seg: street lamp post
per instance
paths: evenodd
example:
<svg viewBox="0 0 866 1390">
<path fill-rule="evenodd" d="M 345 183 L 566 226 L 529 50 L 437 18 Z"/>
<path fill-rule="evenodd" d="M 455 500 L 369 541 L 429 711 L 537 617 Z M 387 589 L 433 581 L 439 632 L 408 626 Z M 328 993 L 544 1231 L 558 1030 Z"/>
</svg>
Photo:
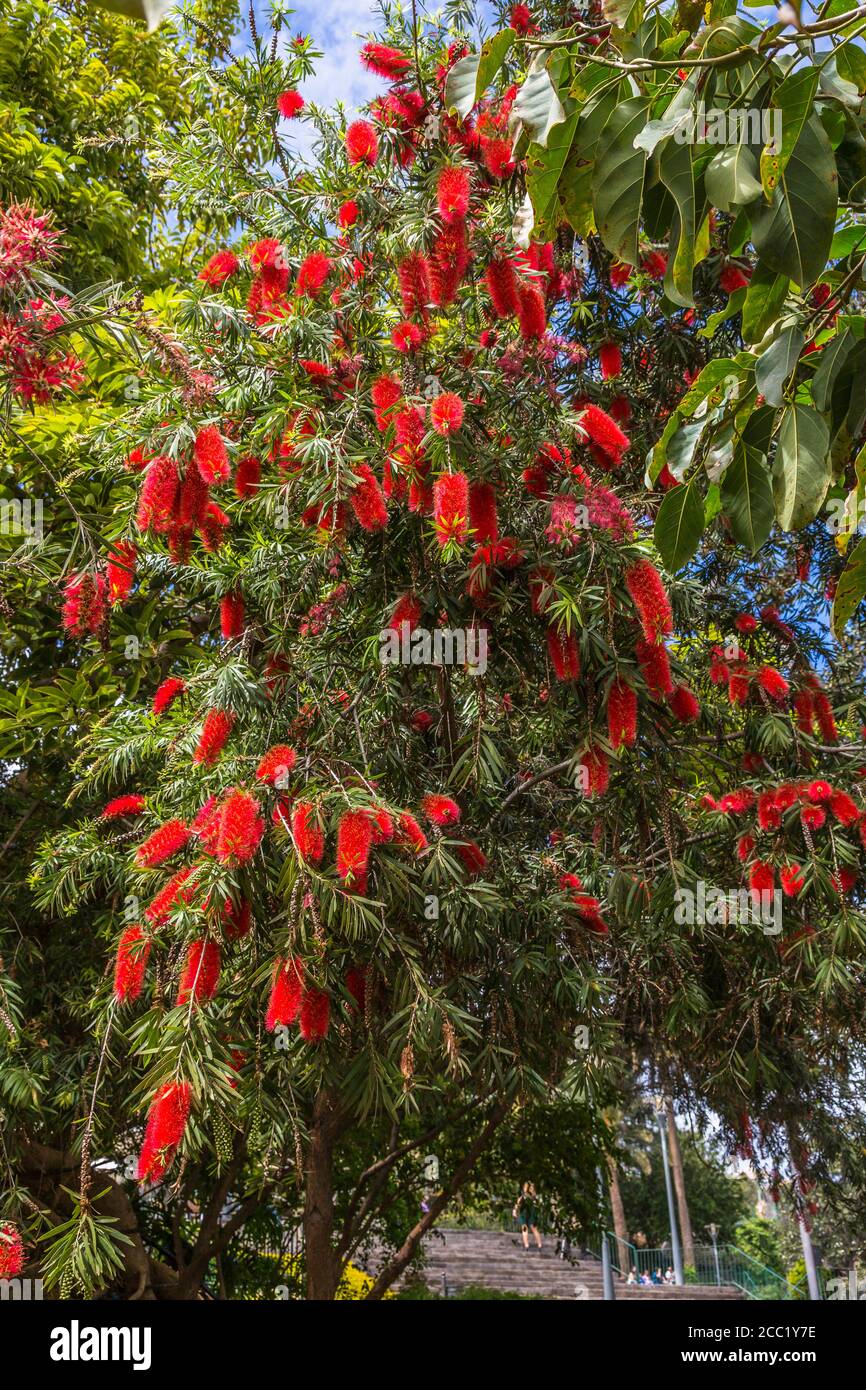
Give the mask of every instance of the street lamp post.
<svg viewBox="0 0 866 1390">
<path fill-rule="evenodd" d="M 670 1228 L 673 1264 L 676 1285 L 682 1286 L 685 1282 L 674 1201 L 666 1138 L 663 1121 L 663 1104 L 660 1100 L 656 1102 L 656 1117 L 661 1145 L 663 1169 L 665 1182 Z"/>
<path fill-rule="evenodd" d="M 601 1252 L 603 1299 L 607 1301 L 615 1301 L 615 1291 L 609 1243 L 607 1232 L 603 1227 L 601 1235 Z M 601 1169 L 599 1166 L 596 1170 L 601 1210 L 604 1211 L 604 1183 Z"/>
</svg>

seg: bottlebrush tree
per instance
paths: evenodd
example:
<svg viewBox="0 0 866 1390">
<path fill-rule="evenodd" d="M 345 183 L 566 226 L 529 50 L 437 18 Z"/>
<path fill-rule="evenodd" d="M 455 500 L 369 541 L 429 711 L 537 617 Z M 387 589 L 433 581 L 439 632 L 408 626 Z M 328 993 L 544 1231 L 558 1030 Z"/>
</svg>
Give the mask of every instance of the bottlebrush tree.
<svg viewBox="0 0 866 1390">
<path fill-rule="evenodd" d="M 818 1124 L 826 1088 L 804 1060 L 796 1088 L 768 1085 L 792 1049 L 857 1046 L 850 993 L 863 971 L 863 936 L 855 884 L 834 895 L 831 879 L 861 853 L 860 705 L 826 681 L 825 648 L 808 621 L 788 630 L 779 614 L 746 631 L 735 619 L 780 570 L 777 556 L 752 568 L 727 555 L 729 588 L 664 573 L 651 536 L 659 495 L 645 492 L 643 455 L 688 383 L 670 372 L 671 353 L 698 369 L 706 313 L 662 336 L 655 314 L 660 252 L 600 315 L 591 246 L 564 227 L 540 241 L 526 227 L 526 168 L 511 139 L 527 33 L 461 116 L 450 108 L 447 79 L 467 48 L 461 31 L 397 18 L 360 53 L 384 89 L 360 119 L 299 104 L 311 50 L 301 38 L 280 58 L 263 39 L 227 69 L 198 72 L 204 114 L 161 151 L 186 200 L 244 209 L 245 235 L 209 259 L 148 341 L 151 372 L 138 403 L 94 439 L 137 551 L 136 582 L 118 598 L 126 620 L 160 590 L 185 596 L 201 635 L 196 659 L 154 672 L 145 700 L 124 699 L 82 744 L 75 798 L 80 823 L 48 842 L 32 878 L 39 904 L 74 921 L 82 903 L 110 903 L 105 972 L 92 1001 L 101 1047 L 81 1124 L 62 1146 L 60 1169 L 78 1137 L 84 1177 L 75 1222 L 48 1248 L 59 1272 L 93 1217 L 91 1157 L 107 1147 L 175 1212 L 195 1192 L 217 1219 L 228 1192 L 242 1193 L 236 1217 L 197 1250 L 180 1281 L 134 1245 L 142 1288 L 176 1297 L 195 1291 L 211 1255 L 267 1197 L 302 1169 L 308 1297 L 330 1299 L 400 1156 L 399 1128 L 434 1092 L 476 1108 L 477 1128 L 428 1207 L 383 1260 L 370 1296 L 380 1298 L 488 1147 L 514 1102 L 572 1086 L 591 1096 L 625 1052 L 734 1127 L 764 1104 L 768 1150 Z M 796 912 L 833 913 L 812 936 L 798 928 L 780 944 L 753 925 L 675 921 L 674 891 L 698 878 L 756 889 L 795 863 L 804 875 Z M 372 1114 L 394 1117 L 391 1146 L 342 1210 L 338 1156 Z M 105 558 L 69 580 L 62 621 L 86 645 L 107 619 Z M 846 817 L 804 836 L 819 777 Z M 744 814 L 770 795 L 766 843 L 721 802 L 739 790 Z M 246 126 L 267 136 L 260 166 L 232 156 Z M 314 172 L 293 154 L 293 121 L 315 134 Z M 461 638 L 460 660 L 432 659 L 444 631 Z M 28 1135 L 22 1170 L 41 1171 Z M 222 96 L 205 115 L 209 82 Z"/>
</svg>

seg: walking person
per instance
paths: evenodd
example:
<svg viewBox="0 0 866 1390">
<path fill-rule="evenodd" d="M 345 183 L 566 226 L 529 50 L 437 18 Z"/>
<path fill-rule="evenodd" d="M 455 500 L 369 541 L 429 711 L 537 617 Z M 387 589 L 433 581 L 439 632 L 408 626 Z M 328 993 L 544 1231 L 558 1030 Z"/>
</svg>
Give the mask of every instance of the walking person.
<svg viewBox="0 0 866 1390">
<path fill-rule="evenodd" d="M 529 1232 L 533 1235 L 538 1249 L 542 1250 L 542 1239 L 538 1229 L 537 1203 L 537 1194 L 533 1183 L 527 1180 L 522 1186 L 518 1199 L 513 1211 L 513 1217 L 520 1223 L 524 1249 L 529 1250 Z"/>
</svg>

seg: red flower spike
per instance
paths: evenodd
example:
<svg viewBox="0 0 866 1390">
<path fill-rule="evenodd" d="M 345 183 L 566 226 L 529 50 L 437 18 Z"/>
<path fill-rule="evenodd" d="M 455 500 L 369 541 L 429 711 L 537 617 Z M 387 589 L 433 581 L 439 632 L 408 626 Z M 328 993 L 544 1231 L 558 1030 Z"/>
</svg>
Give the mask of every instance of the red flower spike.
<svg viewBox="0 0 866 1390">
<path fill-rule="evenodd" d="M 297 755 L 295 750 L 287 745 L 274 745 L 261 759 L 256 770 L 256 780 L 284 788 L 288 775 L 295 766 Z"/>
<path fill-rule="evenodd" d="M 216 994 L 219 978 L 221 955 L 219 944 L 210 940 L 195 940 L 188 946 L 176 1001 L 176 1006 L 185 1005 L 191 998 L 200 1003 L 208 1002 Z"/>
<path fill-rule="evenodd" d="M 114 996 L 119 1004 L 134 1002 L 141 994 L 151 944 L 140 925 L 134 925 L 125 929 L 118 942 L 114 980 Z"/>
<path fill-rule="evenodd" d="M 273 971 L 272 986 L 265 1021 L 266 1030 L 272 1032 L 279 1026 L 286 1026 L 296 1021 L 300 1010 L 303 991 L 303 964 L 300 958 L 297 957 L 282 961 L 277 961 Z"/>
<path fill-rule="evenodd" d="M 199 431 L 196 437 L 193 450 L 194 461 L 204 482 L 209 485 L 225 482 L 231 474 L 231 467 L 226 448 L 219 430 L 214 426 L 206 426 Z"/>
<path fill-rule="evenodd" d="M 308 987 L 304 992 L 301 1004 L 299 1023 L 299 1029 L 302 1039 L 308 1043 L 318 1043 L 327 1036 L 330 1014 L 330 998 L 326 992 L 314 987 Z"/>
<path fill-rule="evenodd" d="M 460 821 L 461 812 L 456 802 L 446 796 L 437 794 L 429 794 L 422 797 L 421 808 L 424 815 L 431 823 L 443 828 L 456 824 Z"/>
<path fill-rule="evenodd" d="M 135 816 L 141 813 L 146 807 L 146 800 L 144 796 L 135 794 L 129 794 L 114 799 L 107 804 L 101 814 L 101 819 L 110 819 L 128 816 Z"/>
<path fill-rule="evenodd" d="M 137 850 L 135 862 L 138 867 L 154 868 L 172 856 L 187 843 L 191 834 L 190 828 L 180 819 L 172 819 L 157 829 Z"/>
<path fill-rule="evenodd" d="M 220 812 L 216 841 L 216 857 L 221 863 L 242 864 L 250 861 L 258 849 L 264 832 L 265 824 L 260 812 L 259 802 L 247 792 L 233 792 L 226 800 Z"/>
<path fill-rule="evenodd" d="M 611 746 L 615 749 L 634 746 L 637 734 L 637 697 L 634 689 L 623 680 L 619 679 L 612 686 L 608 695 L 607 708 L 608 727 Z"/>
<path fill-rule="evenodd" d="M 345 133 L 345 145 L 350 165 L 356 166 L 362 163 L 372 167 L 376 162 L 378 155 L 378 140 L 374 126 L 366 120 L 357 120 L 350 124 Z"/>
<path fill-rule="evenodd" d="M 344 813 L 339 823 L 337 835 L 337 871 L 346 886 L 362 895 L 366 894 L 369 859 L 373 843 L 373 826 L 366 810 L 351 810 Z"/>
<path fill-rule="evenodd" d="M 234 725 L 234 716 L 231 712 L 214 708 L 207 712 L 198 744 L 193 755 L 193 763 L 209 766 L 215 764 L 222 751 Z"/>
</svg>

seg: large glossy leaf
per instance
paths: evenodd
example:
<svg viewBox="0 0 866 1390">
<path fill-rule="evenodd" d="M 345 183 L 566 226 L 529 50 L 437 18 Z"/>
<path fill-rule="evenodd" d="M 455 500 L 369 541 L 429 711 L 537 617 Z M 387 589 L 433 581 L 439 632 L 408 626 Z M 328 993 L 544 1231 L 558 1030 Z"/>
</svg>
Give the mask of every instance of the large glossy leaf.
<svg viewBox="0 0 866 1390">
<path fill-rule="evenodd" d="M 812 381 L 812 398 L 817 410 L 823 411 L 829 408 L 831 402 L 834 383 L 855 345 L 855 339 L 847 329 L 838 334 L 829 342 L 825 344 L 820 354 L 820 359 Z"/>
<path fill-rule="evenodd" d="M 596 226 L 605 245 L 619 259 L 633 265 L 638 264 L 638 234 L 647 158 L 645 151 L 634 148 L 634 137 L 647 121 L 648 101 L 643 97 L 626 100 L 615 107 L 601 132 L 593 182 L 593 198 Z"/>
<path fill-rule="evenodd" d="M 755 369 L 755 376 L 757 388 L 770 406 L 780 406 L 782 402 L 784 385 L 796 366 L 805 341 L 804 334 L 799 328 L 793 326 L 784 330 L 759 357 Z"/>
<path fill-rule="evenodd" d="M 704 529 L 704 506 L 696 484 L 692 482 L 672 489 L 666 494 L 657 515 L 654 528 L 655 543 L 668 571 L 674 573 L 685 565 L 695 553 Z"/>
<path fill-rule="evenodd" d="M 743 337 L 749 343 L 759 342 L 779 316 L 787 295 L 790 283 L 787 276 L 778 274 L 760 261 L 752 276 L 743 304 L 741 325 Z"/>
<path fill-rule="evenodd" d="M 773 106 L 782 114 L 782 138 L 781 149 L 774 149 L 768 144 L 762 152 L 760 163 L 761 180 L 767 199 L 771 199 L 801 134 L 804 124 L 811 114 L 818 81 L 818 69 L 811 65 L 796 70 L 783 80 L 773 95 Z"/>
<path fill-rule="evenodd" d="M 565 120 L 565 112 L 541 54 L 535 61 L 517 95 L 512 108 L 509 125 L 516 132 L 522 126 L 527 132 L 531 140 L 542 147 L 546 147 L 551 132 L 556 125 Z"/>
<path fill-rule="evenodd" d="M 480 59 L 479 54 L 473 52 L 458 60 L 451 68 L 446 79 L 444 91 L 444 102 L 447 111 L 463 119 L 471 113 L 476 101 L 476 88 Z"/>
<path fill-rule="evenodd" d="M 745 143 L 727 146 L 714 156 L 705 172 L 705 186 L 707 198 L 713 206 L 722 211 L 728 212 L 755 201 L 763 192 L 757 177 L 757 163 L 754 155 Z"/>
<path fill-rule="evenodd" d="M 838 179 L 834 156 L 820 121 L 813 116 L 804 125 L 769 207 L 761 203 L 751 208 L 753 242 L 760 257 L 769 268 L 786 275 L 802 288 L 810 284 L 824 271 L 833 234 L 836 214 Z"/>
<path fill-rule="evenodd" d="M 777 518 L 785 530 L 798 530 L 814 519 L 821 507 L 831 479 L 829 452 L 829 431 L 825 420 L 817 411 L 800 403 L 792 403 L 785 408 L 780 425 L 773 481 Z"/>
<path fill-rule="evenodd" d="M 856 610 L 866 594 L 866 537 L 860 539 L 852 553 L 838 582 L 832 613 L 832 627 L 837 637 L 841 637 L 843 629 Z"/>
<path fill-rule="evenodd" d="M 773 496 L 769 472 L 764 459 L 757 450 L 741 444 L 735 451 L 733 460 L 723 476 L 720 486 L 720 495 L 723 508 L 729 520 L 734 537 L 754 555 L 770 534 L 774 516 Z"/>
<path fill-rule="evenodd" d="M 691 146 L 679 143 L 671 138 L 662 146 L 659 157 L 659 172 L 662 182 L 669 190 L 676 205 L 677 215 L 672 223 L 667 272 L 665 278 L 665 292 L 674 303 L 687 308 L 694 304 L 692 289 L 695 247 L 695 193 Z"/>
<path fill-rule="evenodd" d="M 480 99 L 500 69 L 516 38 L 516 30 L 507 28 L 486 39 L 480 49 L 475 91 L 476 100 Z"/>
<path fill-rule="evenodd" d="M 570 151 L 580 114 L 576 109 L 564 122 L 556 126 L 550 133 L 546 150 L 537 143 L 531 143 L 526 156 L 526 186 L 533 205 L 538 238 L 543 239 L 554 234 L 558 216 L 553 215 L 558 207 L 557 187 Z"/>
</svg>

